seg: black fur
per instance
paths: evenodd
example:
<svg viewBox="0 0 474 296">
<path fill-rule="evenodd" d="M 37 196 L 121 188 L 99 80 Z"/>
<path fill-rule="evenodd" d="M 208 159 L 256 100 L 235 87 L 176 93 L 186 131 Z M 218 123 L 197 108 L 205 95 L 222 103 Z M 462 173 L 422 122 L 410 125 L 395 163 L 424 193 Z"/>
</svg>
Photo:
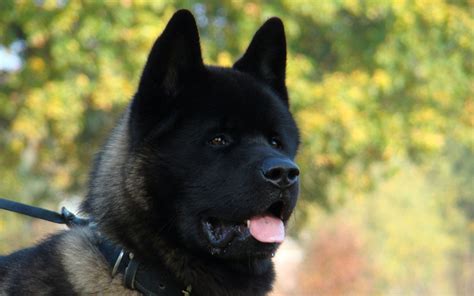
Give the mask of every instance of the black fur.
<svg viewBox="0 0 474 296">
<path fill-rule="evenodd" d="M 165 263 L 182 283 L 193 285 L 193 295 L 263 295 L 270 291 L 274 278 L 272 255 L 279 245 L 275 243 L 262 243 L 251 237 L 244 239 L 233 239 L 227 246 L 217 247 L 210 243 L 203 232 L 203 220 L 216 218 L 225 221 L 242 221 L 272 210 L 286 223 L 296 203 L 298 192 L 298 183 L 284 189 L 277 188 L 262 176 L 262 163 L 271 158 L 291 163 L 297 151 L 299 140 L 297 127 L 288 109 L 288 98 L 285 82 L 286 48 L 283 24 L 278 18 L 269 19 L 256 34 L 245 54 L 232 68 L 205 66 L 202 61 L 198 32 L 193 16 L 187 11 L 181 10 L 174 15 L 163 33 L 154 44 L 144 68 L 137 92 L 129 106 L 96 159 L 90 178 L 89 191 L 81 209 L 96 223 L 101 233 L 133 252 L 140 261 Z M 217 145 L 211 141 L 215 136 L 224 140 Z M 0 266 L 0 283 L 3 274 Z"/>
<path fill-rule="evenodd" d="M 6 257 L 0 257 L 0 279 L 1 287 L 0 291 L 8 295 L 36 295 L 40 294 L 47 295 L 65 295 L 67 290 L 67 295 L 76 295 L 72 285 L 69 281 L 63 266 L 58 257 L 61 252 L 56 243 L 57 239 L 61 234 L 51 237 L 35 247 L 20 250 Z M 5 278 L 9 281 L 2 282 Z"/>
</svg>

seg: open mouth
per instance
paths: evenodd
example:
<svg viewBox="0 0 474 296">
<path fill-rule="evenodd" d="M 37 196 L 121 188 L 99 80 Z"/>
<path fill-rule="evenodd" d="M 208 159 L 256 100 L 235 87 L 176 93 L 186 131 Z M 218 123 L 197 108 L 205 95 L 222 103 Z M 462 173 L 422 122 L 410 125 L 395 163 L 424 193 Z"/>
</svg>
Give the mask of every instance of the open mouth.
<svg viewBox="0 0 474 296">
<path fill-rule="evenodd" d="M 256 240 L 262 243 L 282 243 L 285 237 L 285 229 L 284 222 L 289 217 L 284 217 L 285 210 L 285 206 L 283 202 L 280 201 L 273 204 L 262 214 L 255 215 L 241 221 L 236 222 L 228 221 L 214 217 L 209 217 L 202 220 L 202 224 L 204 232 L 211 246 L 215 248 L 223 248 L 229 245 L 234 239 L 243 240 L 247 239 L 251 236 Z"/>
</svg>

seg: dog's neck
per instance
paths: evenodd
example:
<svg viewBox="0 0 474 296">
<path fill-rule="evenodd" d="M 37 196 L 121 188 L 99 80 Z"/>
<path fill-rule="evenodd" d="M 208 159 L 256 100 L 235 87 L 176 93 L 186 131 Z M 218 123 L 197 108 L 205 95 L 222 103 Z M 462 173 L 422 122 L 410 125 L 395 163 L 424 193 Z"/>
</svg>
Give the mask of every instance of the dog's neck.
<svg viewBox="0 0 474 296">
<path fill-rule="evenodd" d="M 159 251 L 159 257 L 168 268 L 183 282 L 192 285 L 193 295 L 230 295 L 234 296 L 241 295 L 265 295 L 270 292 L 275 275 L 274 271 L 273 262 L 269 259 L 262 259 L 264 264 L 250 259 L 243 263 L 222 261 L 221 259 L 209 260 L 209 258 L 204 259 L 198 255 L 187 252 L 179 248 L 173 247 L 161 240 Z"/>
<path fill-rule="evenodd" d="M 176 295 L 190 295 L 192 288 L 190 285 L 186 285 L 180 282 L 164 265 L 157 262 L 150 264 L 140 261 L 135 258 L 135 254 L 126 250 L 120 245 L 113 243 L 102 235 L 99 234 L 96 245 L 108 264 L 111 275 L 114 277 L 118 274 L 121 274 L 124 286 L 129 289 L 138 291 L 145 295 L 169 296 Z"/>
<path fill-rule="evenodd" d="M 122 247 L 126 244 L 115 243 L 117 248 L 127 250 L 126 254 L 132 253 L 136 262 L 143 264 L 149 269 L 154 270 L 160 280 L 164 280 L 165 285 L 179 288 L 180 291 L 192 290 L 190 295 L 194 296 L 207 295 L 238 296 L 249 295 L 262 296 L 268 294 L 271 290 L 275 275 L 273 263 L 269 258 L 263 259 L 245 260 L 245 262 L 226 261 L 216 258 L 203 257 L 198 254 L 191 253 L 180 247 L 160 239 L 152 242 L 136 246 Z M 172 275 L 172 278 L 160 278 L 160 274 Z M 112 270 L 115 260 L 112 265 L 109 261 L 109 265 Z M 118 237 L 111 234 L 107 237 Z M 112 258 L 117 258 L 118 252 Z M 150 245 L 154 251 L 150 252 Z"/>
</svg>

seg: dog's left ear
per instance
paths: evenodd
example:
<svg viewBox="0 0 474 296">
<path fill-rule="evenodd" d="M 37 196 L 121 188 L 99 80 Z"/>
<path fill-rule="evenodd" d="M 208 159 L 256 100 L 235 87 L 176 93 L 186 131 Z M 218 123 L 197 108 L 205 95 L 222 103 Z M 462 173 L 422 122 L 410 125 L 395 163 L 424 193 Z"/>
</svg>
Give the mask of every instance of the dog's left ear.
<svg viewBox="0 0 474 296">
<path fill-rule="evenodd" d="M 273 17 L 266 21 L 256 33 L 245 53 L 233 66 L 234 69 L 248 73 L 267 84 L 279 95 L 283 98 L 284 102 L 288 105 L 288 96 L 285 82 L 286 62 L 286 41 L 283 23 L 279 18 Z"/>
</svg>

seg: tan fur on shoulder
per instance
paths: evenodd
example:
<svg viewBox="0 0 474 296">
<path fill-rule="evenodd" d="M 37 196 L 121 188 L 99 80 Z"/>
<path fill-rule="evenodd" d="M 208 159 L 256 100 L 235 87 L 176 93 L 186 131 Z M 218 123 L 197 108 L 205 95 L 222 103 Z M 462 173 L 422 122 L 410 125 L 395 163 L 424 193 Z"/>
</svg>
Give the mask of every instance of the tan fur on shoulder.
<svg viewBox="0 0 474 296">
<path fill-rule="evenodd" d="M 86 294 L 109 295 L 140 295 L 122 286 L 122 275 L 116 275 L 113 279 L 110 274 L 109 268 L 105 260 L 95 245 L 97 239 L 91 231 L 87 229 L 73 229 L 63 236 L 60 246 L 62 257 L 62 262 L 65 268 L 69 280 L 74 287 L 75 291 L 82 295 Z"/>
</svg>

